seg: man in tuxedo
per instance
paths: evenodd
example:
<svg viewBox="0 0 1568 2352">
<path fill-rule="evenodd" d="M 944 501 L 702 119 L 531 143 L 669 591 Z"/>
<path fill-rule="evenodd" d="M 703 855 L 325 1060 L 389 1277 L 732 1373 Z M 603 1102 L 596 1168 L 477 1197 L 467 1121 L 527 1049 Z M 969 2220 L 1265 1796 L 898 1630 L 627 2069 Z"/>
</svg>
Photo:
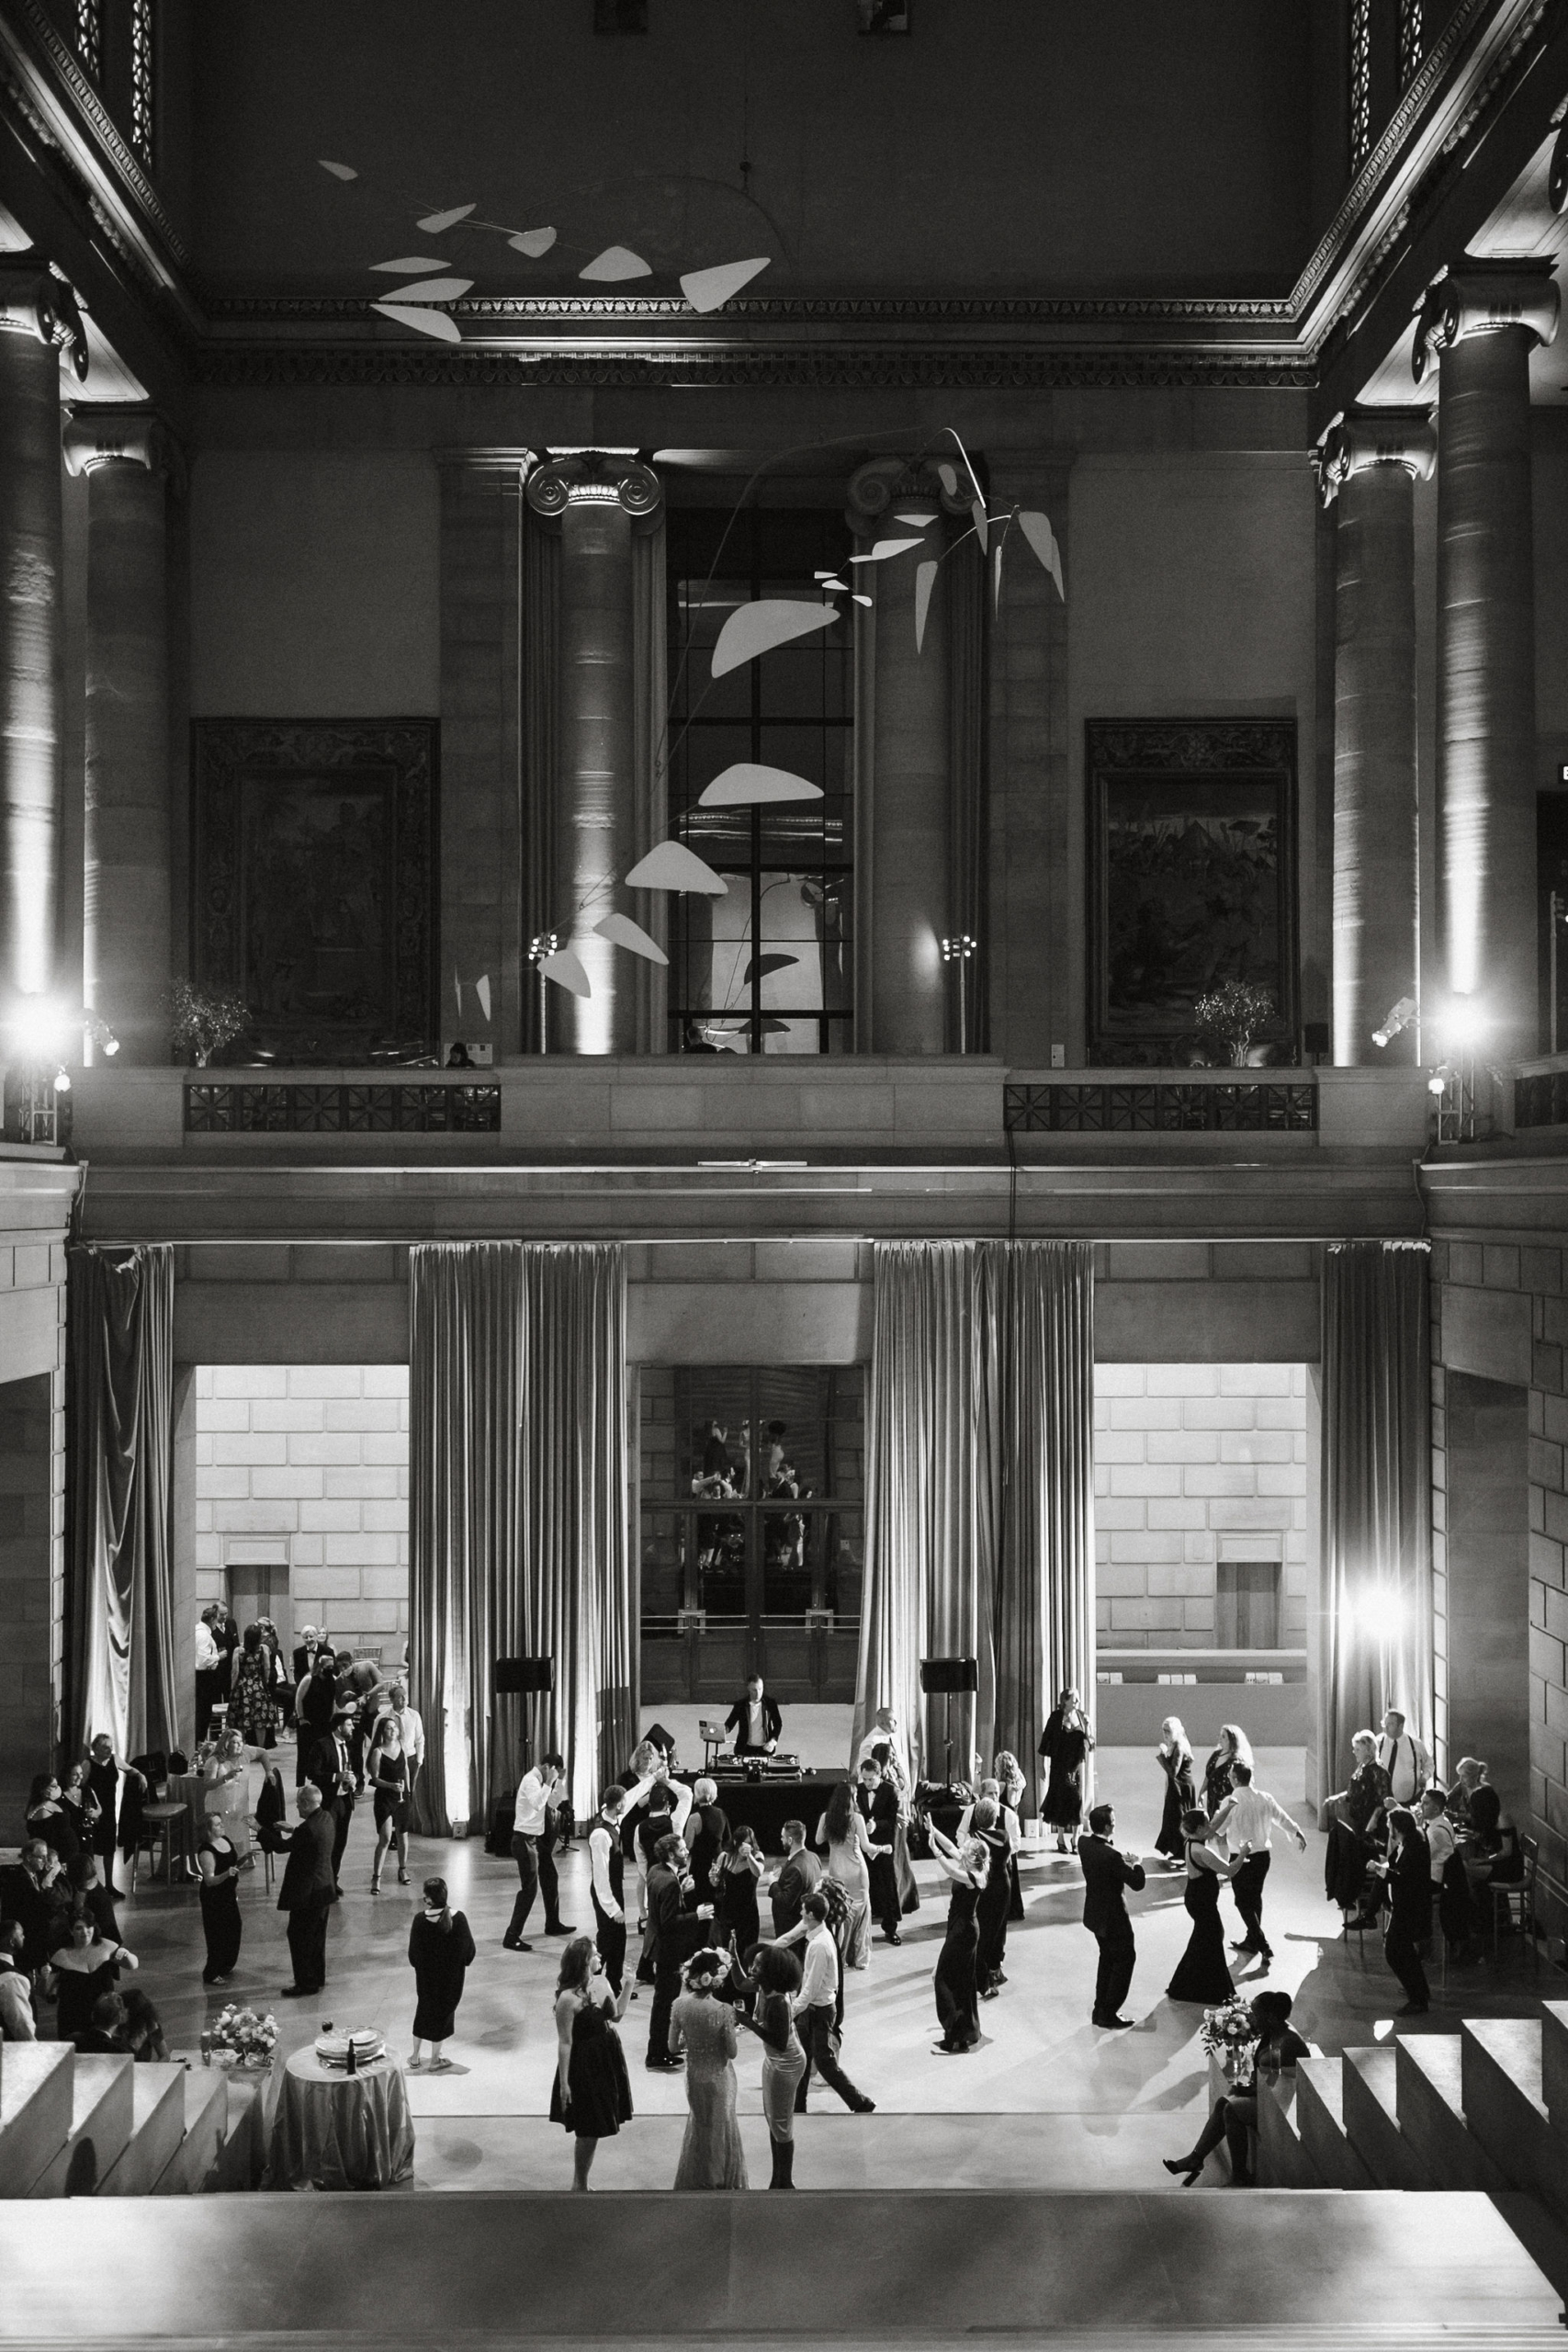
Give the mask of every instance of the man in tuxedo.
<svg viewBox="0 0 1568 2352">
<path fill-rule="evenodd" d="M 681 1966 L 690 1951 L 699 1948 L 693 1926 L 684 1913 L 684 1899 L 691 1883 L 685 1866 L 687 1856 L 683 1839 L 672 1831 L 658 1839 L 647 1882 L 647 1894 L 654 1986 L 646 2063 L 649 2071 L 676 2072 L 684 2062 L 669 2050 L 669 2031 L 673 2003 L 681 1991 Z M 699 1904 L 697 1917 L 713 1918 L 713 1905 Z"/>
<path fill-rule="evenodd" d="M 725 1720 L 724 1730 L 732 1734 L 734 1756 L 773 1754 L 782 1733 L 782 1713 L 775 1701 L 765 1694 L 763 1678 L 755 1674 L 748 1679 L 745 1695 L 735 1703 Z"/>
<path fill-rule="evenodd" d="M 17 1923 L 22 1930 L 21 1967 L 31 1976 L 44 1970 L 52 1952 L 69 1939 L 66 1930 L 70 1914 L 72 1891 L 62 1863 L 43 1840 L 30 1839 L 21 1847 L 18 1862 L 0 1867 L 0 1917 Z"/>
<path fill-rule="evenodd" d="M 896 1788 L 886 1779 L 874 1756 L 862 1761 L 855 1793 L 856 1807 L 865 1823 L 873 1851 L 869 1871 L 871 1905 L 888 1944 L 901 1944 L 901 1906 L 895 1859 L 899 1799 Z"/>
<path fill-rule="evenodd" d="M 1130 1987 L 1136 1957 L 1135 1939 L 1124 1901 L 1126 1890 L 1142 1891 L 1146 1882 L 1144 1867 L 1134 1855 L 1117 1851 L 1111 1842 L 1115 1829 L 1115 1813 L 1109 1804 L 1095 1806 L 1089 1815 L 1089 1833 L 1079 1838 L 1078 1851 L 1085 1879 L 1084 1924 L 1096 1937 L 1100 1951 L 1092 2023 L 1105 2029 L 1130 2027 L 1134 2021 L 1119 2013 Z"/>
<path fill-rule="evenodd" d="M 293 1678 L 296 1688 L 314 1668 L 315 1662 L 322 1648 L 324 1638 L 319 1629 L 310 1623 L 301 1627 L 301 1639 L 292 1651 Z"/>
<path fill-rule="evenodd" d="M 1382 1716 L 1382 1734 L 1377 1746 L 1377 1761 L 1389 1775 L 1393 1801 L 1412 1808 L 1416 1806 L 1430 1776 L 1430 1760 L 1424 1745 L 1407 1731 L 1404 1713 L 1390 1707 Z"/>
<path fill-rule="evenodd" d="M 334 1887 L 340 1880 L 342 1860 L 355 1809 L 355 1776 L 348 1733 L 357 1712 L 352 1701 L 338 1703 L 332 1729 L 315 1741 L 307 1758 L 307 1783 L 313 1783 L 319 1793 L 319 1803 L 330 1817 L 332 1827 L 332 1861 Z"/>
<path fill-rule="evenodd" d="M 281 1988 L 284 1997 L 308 1996 L 320 1991 L 325 1982 L 327 1929 L 332 1903 L 337 1899 L 333 1818 L 323 1810 L 321 1791 L 309 1780 L 298 1791 L 299 1823 L 288 1838 L 287 1860 L 276 1906 L 288 1915 L 288 1939 L 294 1974 L 293 1983 Z"/>
</svg>

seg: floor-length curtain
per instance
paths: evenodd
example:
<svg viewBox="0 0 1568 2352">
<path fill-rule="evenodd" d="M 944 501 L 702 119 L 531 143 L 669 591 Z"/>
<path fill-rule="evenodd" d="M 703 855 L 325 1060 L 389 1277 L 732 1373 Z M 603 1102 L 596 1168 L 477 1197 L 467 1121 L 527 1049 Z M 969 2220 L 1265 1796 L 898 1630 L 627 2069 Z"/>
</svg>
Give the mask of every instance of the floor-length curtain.
<svg viewBox="0 0 1568 2352">
<path fill-rule="evenodd" d="M 635 525 L 632 537 L 634 766 L 636 797 L 635 846 L 639 859 L 665 837 L 668 828 L 669 720 L 667 671 L 666 534 L 662 510 L 652 523 Z M 638 1052 L 660 1054 L 669 1051 L 666 968 L 640 956 L 636 961 Z M 668 899 L 663 892 L 647 893 L 638 913 L 660 947 L 668 948 Z"/>
<path fill-rule="evenodd" d="M 529 1246 L 524 1253 L 521 1532 L 530 1651 L 555 1659 L 554 1698 L 539 1713 L 547 1726 L 547 1744 L 564 1755 L 569 1789 L 579 1818 L 587 1818 L 637 1743 L 632 1562 L 627 1505 L 624 1260 L 618 1245 Z"/>
<path fill-rule="evenodd" d="M 426 1725 L 426 1763 L 416 1785 L 418 1822 L 428 1834 L 448 1835 L 454 1822 L 484 1822 L 495 1775 L 509 1778 L 516 1758 L 494 1755 L 494 1660 L 526 1652 L 519 1535 L 520 1402 L 522 1391 L 523 1250 L 517 1242 L 422 1245 L 411 1250 L 411 1695 Z"/>
<path fill-rule="evenodd" d="M 67 1651 L 70 1675 L 69 1729 L 77 1742 L 106 1731 L 122 1756 L 180 1745 L 175 1657 L 172 1504 L 174 1268 L 172 1248 L 157 1245 L 113 1252 L 78 1246 L 69 1255 L 71 1521 Z"/>
<path fill-rule="evenodd" d="M 951 1722 L 953 1770 L 967 1776 L 978 1753 L 987 1767 L 998 1746 L 1011 1747 L 1027 1770 L 1055 1687 L 1075 1680 L 1089 1697 L 1092 1612 L 1092 1270 L 1085 1244 L 939 1243 L 879 1244 L 874 1253 L 873 1360 L 868 1408 L 866 1554 L 855 1740 L 878 1705 L 891 1704 L 908 1729 L 917 1771 L 941 1775 Z M 974 1655 L 979 1685 L 973 1702 L 923 1701 L 919 1687 L 921 1657 Z"/>
<path fill-rule="evenodd" d="M 1324 1790 L 1342 1785 L 1351 1765 L 1349 1741 L 1356 1729 L 1377 1726 L 1386 1706 L 1397 1706 L 1429 1748 L 1432 1736 L 1432 1622 L 1430 1566 L 1428 1251 L 1425 1243 L 1367 1241 L 1331 1246 L 1325 1253 L 1322 1339 L 1323 1419 L 1321 1457 L 1322 1551 L 1318 1705 L 1319 1766 Z"/>
</svg>

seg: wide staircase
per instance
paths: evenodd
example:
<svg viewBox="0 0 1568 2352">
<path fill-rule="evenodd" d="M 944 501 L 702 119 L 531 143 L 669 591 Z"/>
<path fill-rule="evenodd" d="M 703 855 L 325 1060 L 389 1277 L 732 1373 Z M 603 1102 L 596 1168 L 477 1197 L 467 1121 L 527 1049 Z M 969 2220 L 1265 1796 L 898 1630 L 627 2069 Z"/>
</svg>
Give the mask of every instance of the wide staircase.
<svg viewBox="0 0 1568 2352">
<path fill-rule="evenodd" d="M 1284 2086 L 1259 2100 L 1258 2161 L 1259 2183 L 1267 2187 L 1427 2192 L 1477 2191 L 1491 2195 L 1559 2291 L 1568 2293 L 1568 2002 L 1546 2001 L 1539 2017 L 1462 2020 L 1457 2032 L 1397 2033 L 1389 2041 L 1302 2062 L 1292 2094 Z"/>
<path fill-rule="evenodd" d="M 120 2055 L 78 2054 L 68 2042 L 0 2044 L 0 2199 L 175 2196 L 254 2187 L 263 2158 L 261 2102 L 257 2079 L 177 2062 L 149 2064 Z"/>
</svg>

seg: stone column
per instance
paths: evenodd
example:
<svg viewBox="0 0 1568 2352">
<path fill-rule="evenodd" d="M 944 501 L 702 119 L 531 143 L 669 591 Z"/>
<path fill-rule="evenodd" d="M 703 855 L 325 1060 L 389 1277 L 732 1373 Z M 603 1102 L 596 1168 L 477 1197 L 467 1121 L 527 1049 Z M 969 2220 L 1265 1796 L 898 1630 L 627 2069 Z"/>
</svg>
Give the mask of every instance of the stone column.
<svg viewBox="0 0 1568 2352">
<path fill-rule="evenodd" d="M 1439 886 L 1449 990 L 1477 1001 L 1484 1055 L 1500 1060 L 1532 1056 L 1539 1041 L 1535 860 L 1536 737 L 1529 390 L 1529 354 L 1555 335 L 1559 307 L 1549 258 L 1465 262 L 1428 288 L 1416 329 L 1413 372 L 1423 381 L 1439 355 L 1438 819 Z"/>
<path fill-rule="evenodd" d="M 656 524 L 663 494 L 650 469 L 625 456 L 589 451 L 547 459 L 530 474 L 526 495 L 535 513 L 560 523 L 558 757 L 553 827 L 552 927 L 582 963 L 593 991 L 588 1000 L 551 987 L 549 1050 L 581 1054 L 630 1054 L 637 1049 L 638 980 L 634 959 L 595 934 L 592 925 L 617 906 L 616 885 L 636 857 L 637 808 L 632 542 L 634 528 Z"/>
<path fill-rule="evenodd" d="M 175 446 L 162 421 L 149 411 L 85 410 L 73 416 L 62 437 L 67 469 L 87 477 L 88 514 L 83 1004 L 116 1033 L 126 1062 L 152 1066 L 167 1060 L 167 1018 L 163 1001 L 170 977 L 171 831 L 165 504 L 167 479 L 177 464 Z"/>
<path fill-rule="evenodd" d="M 852 578 L 874 596 L 869 669 L 858 681 L 855 854 L 857 1051 L 896 1055 L 942 1054 L 956 1038 L 956 980 L 942 957 L 942 938 L 964 925 L 957 920 L 953 885 L 952 735 L 949 608 L 952 566 L 944 564 L 936 576 L 919 650 L 915 639 L 919 554 L 912 550 L 882 564 L 855 566 Z M 932 469 L 895 457 L 872 460 L 850 482 L 847 518 L 863 553 L 882 537 L 912 536 L 917 526 L 894 520 L 895 514 L 923 514 L 931 556 L 941 557 L 947 545 L 943 511 L 968 514 L 963 501 L 948 501 Z"/>
<path fill-rule="evenodd" d="M 1333 1061 L 1339 1066 L 1414 1061 L 1418 1032 L 1409 1025 L 1380 1051 L 1371 1033 L 1401 998 L 1416 993 L 1418 967 L 1417 786 L 1413 482 L 1432 473 L 1437 441 L 1427 410 L 1389 409 L 1337 418 L 1314 453 L 1324 502 L 1337 509 L 1333 853 Z"/>
<path fill-rule="evenodd" d="M 62 685 L 60 352 L 66 350 L 78 379 L 85 377 L 88 351 L 72 290 L 36 256 L 17 254 L 0 263 L 0 975 L 8 988 L 27 994 L 46 991 L 52 986 L 62 796 Z"/>
</svg>

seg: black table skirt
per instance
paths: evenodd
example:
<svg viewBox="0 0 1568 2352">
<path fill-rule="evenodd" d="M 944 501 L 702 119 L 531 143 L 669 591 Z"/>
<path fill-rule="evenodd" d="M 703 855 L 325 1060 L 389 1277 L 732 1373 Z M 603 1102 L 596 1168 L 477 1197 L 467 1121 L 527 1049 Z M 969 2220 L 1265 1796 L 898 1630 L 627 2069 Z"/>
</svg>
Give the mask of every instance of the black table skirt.
<svg viewBox="0 0 1568 2352">
<path fill-rule="evenodd" d="M 783 1824 L 794 1818 L 804 1822 L 808 1847 L 833 1789 L 849 1777 L 843 1772 L 799 1777 L 770 1777 L 754 1781 L 720 1780 L 716 1782 L 717 1803 L 733 1827 L 749 1823 L 765 1854 L 784 1853 Z"/>
</svg>

